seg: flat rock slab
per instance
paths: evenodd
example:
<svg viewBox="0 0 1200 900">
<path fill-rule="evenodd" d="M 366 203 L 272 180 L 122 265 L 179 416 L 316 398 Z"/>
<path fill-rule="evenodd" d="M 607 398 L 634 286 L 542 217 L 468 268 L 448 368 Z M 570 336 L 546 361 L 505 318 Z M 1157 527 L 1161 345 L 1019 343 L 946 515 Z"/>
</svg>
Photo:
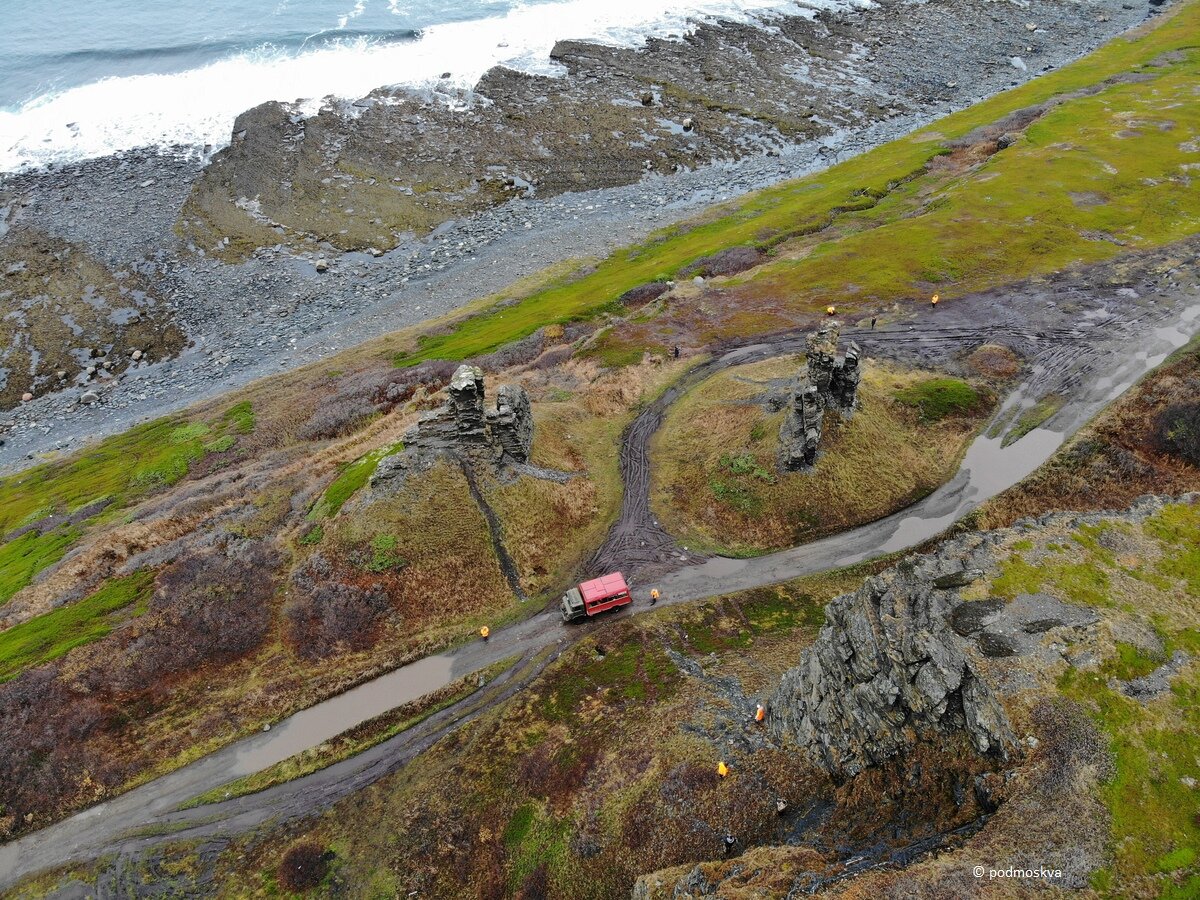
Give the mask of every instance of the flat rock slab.
<svg viewBox="0 0 1200 900">
<path fill-rule="evenodd" d="M 954 631 L 964 637 L 972 638 L 983 653 L 991 657 L 999 657 L 1029 654 L 1040 644 L 1042 635 L 1056 628 L 1081 629 L 1099 621 L 1099 616 L 1090 608 L 1064 603 L 1047 594 L 1022 594 L 1008 604 L 999 598 L 961 603 L 950 613 L 949 622 Z"/>
</svg>

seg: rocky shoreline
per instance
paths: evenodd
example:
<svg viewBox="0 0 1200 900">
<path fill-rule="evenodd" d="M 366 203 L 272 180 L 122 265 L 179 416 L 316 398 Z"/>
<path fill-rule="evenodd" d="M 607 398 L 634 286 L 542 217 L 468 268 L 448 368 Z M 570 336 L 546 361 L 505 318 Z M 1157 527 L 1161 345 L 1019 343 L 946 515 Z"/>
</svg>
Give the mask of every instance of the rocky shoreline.
<svg viewBox="0 0 1200 900">
<path fill-rule="evenodd" d="M 0 470 L 17 470 L 45 452 L 69 448 L 260 378 L 323 358 L 378 335 L 443 314 L 560 260 L 604 254 L 706 205 L 812 171 L 906 133 L 933 119 L 1075 58 L 1147 17 L 1148 3 L 1008 4 L 935 1 L 920 5 L 884 3 L 866 9 L 777 20 L 768 30 L 728 24 L 701 27 L 684 42 L 654 41 L 638 52 L 564 42 L 554 54 L 571 72 L 563 79 L 540 79 L 495 69 L 478 86 L 490 115 L 504 116 L 504 123 L 478 121 L 461 134 L 447 124 L 456 113 L 439 98 L 374 94 L 367 106 L 331 109 L 305 125 L 305 143 L 320 133 L 322 154 L 297 153 L 294 168 L 281 171 L 271 116 L 287 115 L 276 103 L 243 116 L 246 136 L 212 161 L 140 152 L 0 179 L 0 273 L 19 262 L 8 253 L 21 233 L 42 234 L 80 249 L 118 276 L 134 275 L 153 285 L 161 314 L 190 341 L 177 357 L 149 351 L 118 374 L 79 374 L 61 391 L 49 372 L 28 389 L 38 397 L 0 415 Z M 358 199 L 377 177 L 369 174 L 338 183 L 349 202 L 340 214 L 304 208 L 278 189 L 299 175 L 321 184 L 326 168 L 375 157 L 411 181 L 420 173 L 404 140 L 417 141 L 445 178 L 427 192 L 443 198 L 367 252 L 341 252 L 358 239 L 334 225 L 373 220 Z M 576 147 L 582 128 L 554 127 L 591 107 L 622 116 L 612 145 Z M 477 205 L 443 202 L 461 179 L 481 170 L 496 175 L 497 195 Z M 188 210 L 238 207 L 243 187 L 256 195 L 243 220 L 208 218 L 205 246 Z M 522 162 L 516 149 L 541 144 L 546 151 Z M 343 148 L 331 158 L 326 152 L 332 140 Z"/>
</svg>

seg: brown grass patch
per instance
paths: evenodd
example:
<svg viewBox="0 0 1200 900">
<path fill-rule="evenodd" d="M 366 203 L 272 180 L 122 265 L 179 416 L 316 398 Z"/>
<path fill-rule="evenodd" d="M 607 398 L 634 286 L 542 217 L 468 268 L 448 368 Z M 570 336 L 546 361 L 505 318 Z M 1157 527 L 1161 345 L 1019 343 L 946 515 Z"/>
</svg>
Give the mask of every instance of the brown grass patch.
<svg viewBox="0 0 1200 900">
<path fill-rule="evenodd" d="M 1020 366 L 1020 362 L 1016 355 L 1008 347 L 992 344 L 984 344 L 978 348 L 965 360 L 972 372 L 982 377 L 989 378 L 1007 379 L 1018 373 Z"/>
<path fill-rule="evenodd" d="M 949 477 L 988 409 L 930 424 L 922 423 L 914 410 L 892 399 L 895 393 L 933 376 L 868 364 L 860 392 L 862 408 L 844 422 L 835 411 L 826 413 L 822 454 L 812 472 L 780 472 L 776 466 L 779 427 L 785 413 L 769 412 L 754 400 L 769 390 L 769 380 L 789 378 L 802 370 L 802 361 L 781 358 L 719 374 L 675 405 L 654 441 L 653 504 L 665 525 L 690 547 L 737 554 L 751 554 L 798 544 L 880 518 L 922 497 Z M 774 390 L 785 390 L 779 381 Z"/>
</svg>

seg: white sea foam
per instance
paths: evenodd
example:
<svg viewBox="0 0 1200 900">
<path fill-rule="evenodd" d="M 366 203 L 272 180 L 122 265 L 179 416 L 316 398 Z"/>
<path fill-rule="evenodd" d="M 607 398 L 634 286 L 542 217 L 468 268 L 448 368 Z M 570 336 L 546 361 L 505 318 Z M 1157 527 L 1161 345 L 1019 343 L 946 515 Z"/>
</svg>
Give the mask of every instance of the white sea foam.
<svg viewBox="0 0 1200 900">
<path fill-rule="evenodd" d="M 471 88 L 491 66 L 502 64 L 533 73 L 560 74 L 548 55 L 556 39 L 586 39 L 637 47 L 649 36 L 682 35 L 698 21 L 720 18 L 743 22 L 780 13 L 799 13 L 825 7 L 869 4 L 869 0 L 735 0 L 566 0 L 559 2 L 518 5 L 499 17 L 431 26 L 416 41 L 383 43 L 361 37 L 309 49 L 285 51 L 266 46 L 183 72 L 111 78 L 39 97 L 15 111 L 0 111 L 0 172 L 90 158 L 139 147 L 219 147 L 228 142 L 234 118 L 242 111 L 269 100 L 298 101 L 306 115 L 316 111 L 325 97 L 358 98 L 383 85 L 428 86 L 442 82 L 439 75 L 450 71 L 449 86 Z M 361 12 L 364 0 L 350 0 L 347 22 Z"/>
</svg>

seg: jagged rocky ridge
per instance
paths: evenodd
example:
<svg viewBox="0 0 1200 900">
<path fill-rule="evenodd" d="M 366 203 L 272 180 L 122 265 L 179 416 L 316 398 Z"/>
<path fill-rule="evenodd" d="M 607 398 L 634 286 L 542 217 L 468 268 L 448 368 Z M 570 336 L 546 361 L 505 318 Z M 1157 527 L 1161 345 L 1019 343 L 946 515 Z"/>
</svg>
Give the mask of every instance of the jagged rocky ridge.
<svg viewBox="0 0 1200 900">
<path fill-rule="evenodd" d="M 953 553 L 912 562 L 866 580 L 856 592 L 837 598 L 826 609 L 826 624 L 797 667 L 787 672 L 770 700 L 768 722 L 772 735 L 796 741 L 816 763 L 837 777 L 851 777 L 909 747 L 919 736 L 965 729 L 976 750 L 1005 757 L 1014 738 L 1002 706 L 976 671 L 969 643 L 949 626 L 949 615 L 957 601 L 955 589 L 980 576 L 978 572 L 964 568 Z"/>
<path fill-rule="evenodd" d="M 1192 493 L 1176 500 L 1147 495 L 1126 512 L 1077 515 L 1056 513 L 1017 523 L 1010 529 L 968 534 L 944 542 L 935 553 L 908 558 L 895 567 L 868 579 L 855 591 L 837 598 L 826 607 L 826 622 L 813 645 L 804 652 L 798 666 L 785 673 L 768 703 L 768 727 L 776 738 L 795 743 L 819 766 L 837 778 L 849 778 L 908 749 L 918 739 L 964 730 L 977 751 L 1006 758 L 1015 738 L 1004 709 L 979 669 L 984 658 L 1018 657 L 1036 653 L 1044 635 L 1054 629 L 1078 633 L 1100 620 L 1094 609 L 1064 603 L 1044 593 L 1024 594 L 1007 603 L 995 599 L 963 601 L 958 590 L 979 579 L 999 561 L 996 549 L 1017 530 L 1094 525 L 1115 517 L 1139 523 L 1171 502 L 1195 503 L 1200 497 Z"/>
<path fill-rule="evenodd" d="M 809 760 L 843 784 L 851 797 L 930 762 L 920 751 L 959 752 L 963 732 L 980 752 L 993 756 L 991 772 L 974 777 L 974 800 L 989 814 L 1015 801 L 1017 828 L 1022 827 L 1021 795 L 1038 797 L 1032 806 L 1055 802 L 1046 785 L 1073 796 L 1086 769 L 1094 779 L 1096 763 L 1073 734 L 1054 751 L 1043 729 L 1064 724 L 1057 712 L 1018 741 L 1001 702 L 1016 699 L 1024 711 L 1045 697 L 1044 710 L 1060 710 L 1054 687 L 1062 665 L 1085 671 L 1098 669 L 1097 640 L 1111 641 L 1122 612 L 1064 601 L 1042 592 L 1018 594 L 1014 599 L 963 599 L 959 590 L 997 572 L 1017 541 L 1042 533 L 1033 543 L 1052 546 L 1056 537 L 1085 527 L 1106 526 L 1096 541 L 1108 549 L 1125 546 L 1121 526 L 1142 524 L 1171 504 L 1200 504 L 1200 492 L 1175 497 L 1144 495 L 1127 510 L 1084 514 L 1053 512 L 992 531 L 967 533 L 945 541 L 931 554 L 912 556 L 826 605 L 826 625 L 767 701 L 769 734 L 786 745 L 799 745 Z M 814 831 L 790 835 L 787 846 L 754 848 L 736 858 L 684 864 L 641 876 L 631 894 L 637 899 L 806 895 L 834 882 L 878 868 L 889 839 L 881 830 L 877 846 L 834 863 Z M 1071 842 L 1048 845 L 1045 831 L 1035 831 L 1028 845 L 1016 844 L 1008 852 L 1068 862 L 1062 887 L 1084 888 L 1099 861 Z M 1168 691 L 1191 657 L 1180 650 L 1148 676 L 1111 684 L 1143 704 Z M 943 885 L 952 894 L 970 881 L 954 881 L 953 864 Z M 967 880 L 976 857 L 969 853 L 957 861 Z M 983 841 L 982 853 L 994 852 L 995 833 Z M 908 863 L 927 851 L 904 847 Z M 869 881 L 865 891 L 878 890 L 881 882 Z M 1126 619 L 1119 633 L 1133 636 Z M 899 791 L 912 789 L 907 774 Z M 1022 717 L 1022 733 L 1032 724 Z"/>
</svg>

